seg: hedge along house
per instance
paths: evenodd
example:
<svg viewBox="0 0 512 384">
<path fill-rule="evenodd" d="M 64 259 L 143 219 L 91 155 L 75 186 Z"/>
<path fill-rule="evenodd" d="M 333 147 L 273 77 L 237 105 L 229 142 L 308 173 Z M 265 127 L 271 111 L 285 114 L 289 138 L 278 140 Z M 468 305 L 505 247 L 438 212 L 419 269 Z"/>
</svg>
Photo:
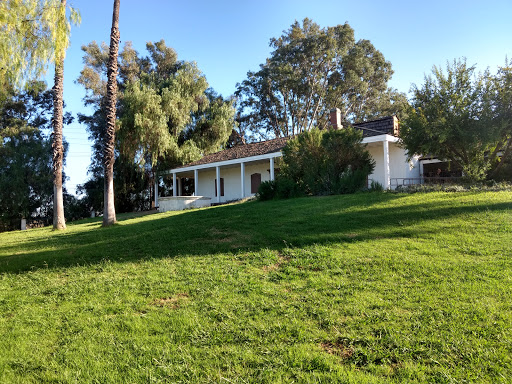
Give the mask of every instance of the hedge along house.
<svg viewBox="0 0 512 384">
<path fill-rule="evenodd" d="M 288 141 L 288 137 L 284 137 L 262 142 L 240 145 L 215 153 L 205 156 L 199 160 L 186 165 L 172 169 L 159 175 L 172 175 L 173 183 L 173 197 L 158 197 L 158 181 L 155 186 L 155 204 L 161 212 L 196 207 L 208 206 L 215 203 L 221 203 L 241 199 L 255 195 L 261 182 L 275 179 L 282 157 L 282 150 Z M 418 157 L 407 161 L 407 154 L 398 144 L 398 134 L 399 124 L 396 115 L 383 118 L 356 124 L 352 126 L 363 131 L 363 141 L 376 163 L 375 169 L 368 179 L 379 183 L 386 189 L 391 188 L 391 179 L 419 178 L 419 170 L 417 166 Z M 333 129 L 342 129 L 340 109 L 331 109 L 330 120 Z M 193 179 L 194 189 L 193 196 L 184 196 L 183 179 Z"/>
</svg>

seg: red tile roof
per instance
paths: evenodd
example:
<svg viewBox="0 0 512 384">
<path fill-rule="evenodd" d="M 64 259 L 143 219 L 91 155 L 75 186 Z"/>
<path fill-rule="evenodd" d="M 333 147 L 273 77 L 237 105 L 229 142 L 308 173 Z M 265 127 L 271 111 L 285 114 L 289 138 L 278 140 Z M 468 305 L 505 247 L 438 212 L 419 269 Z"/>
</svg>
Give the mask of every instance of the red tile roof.
<svg viewBox="0 0 512 384">
<path fill-rule="evenodd" d="M 263 155 L 280 151 L 286 144 L 289 138 L 290 137 L 285 137 L 261 142 L 245 144 L 246 145 L 240 145 L 218 152 L 207 155 L 196 161 L 177 168 L 213 163 L 230 160 L 238 159 L 255 156 Z"/>
</svg>

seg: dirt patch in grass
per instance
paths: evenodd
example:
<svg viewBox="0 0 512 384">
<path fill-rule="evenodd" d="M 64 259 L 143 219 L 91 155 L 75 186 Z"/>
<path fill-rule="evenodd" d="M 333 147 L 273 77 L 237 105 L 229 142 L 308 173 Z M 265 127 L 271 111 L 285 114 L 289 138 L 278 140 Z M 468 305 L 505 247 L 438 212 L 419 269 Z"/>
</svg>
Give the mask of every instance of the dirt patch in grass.
<svg viewBox="0 0 512 384">
<path fill-rule="evenodd" d="M 179 293 L 175 295 L 168 297 L 160 298 L 153 301 L 152 304 L 153 305 L 160 307 L 165 307 L 173 309 L 176 309 L 180 307 L 185 302 L 189 299 L 189 295 L 186 293 Z"/>
<path fill-rule="evenodd" d="M 240 232 L 231 230 L 220 230 L 216 228 L 211 228 L 208 232 L 214 239 L 215 243 L 226 243 L 231 244 L 231 248 L 242 248 L 250 239 L 250 237 Z M 207 239 L 207 242 L 211 242 L 211 239 Z"/>
<path fill-rule="evenodd" d="M 279 269 L 280 265 L 279 263 L 274 263 L 276 264 L 266 265 L 268 266 L 263 266 L 263 270 L 266 274 L 267 273 L 273 272 Z"/>
<path fill-rule="evenodd" d="M 288 261 L 289 263 L 290 258 L 289 256 L 285 256 L 280 253 L 278 255 L 278 260 L 276 263 L 269 265 L 263 266 L 262 270 L 266 273 L 268 273 L 276 271 L 280 269 L 282 265 L 287 263 Z"/>
<path fill-rule="evenodd" d="M 326 352 L 333 355 L 338 356 L 343 360 L 348 360 L 354 355 L 354 350 L 349 346 L 345 345 L 341 339 L 333 342 L 326 341 L 328 342 L 322 342 L 320 346 Z"/>
<path fill-rule="evenodd" d="M 369 356 L 367 352 L 363 350 L 355 350 L 349 339 L 339 339 L 335 341 L 327 341 L 320 344 L 321 348 L 326 352 L 340 358 L 340 364 L 353 364 L 358 367 L 361 368 L 365 367 L 371 364 L 382 366 L 387 366 L 388 370 L 388 375 L 395 375 L 404 366 L 397 357 L 390 354 L 385 357 L 381 356 L 379 357 Z M 357 342 L 358 344 L 365 345 L 365 342 Z"/>
</svg>

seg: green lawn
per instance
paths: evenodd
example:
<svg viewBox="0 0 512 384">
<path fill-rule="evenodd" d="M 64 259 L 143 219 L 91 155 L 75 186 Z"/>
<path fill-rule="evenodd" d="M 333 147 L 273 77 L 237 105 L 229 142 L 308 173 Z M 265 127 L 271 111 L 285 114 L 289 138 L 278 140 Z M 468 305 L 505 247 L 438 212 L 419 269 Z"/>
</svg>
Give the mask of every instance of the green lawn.
<svg viewBox="0 0 512 384">
<path fill-rule="evenodd" d="M 384 383 L 388 382 L 461 383 L 512 383 L 512 192 L 462 193 L 399 194 L 379 193 L 248 203 L 140 217 L 120 216 L 120 224 L 104 230 L 96 219 L 69 225 L 64 233 L 43 229 L 0 234 L 0 383 L 148 383 L 159 382 L 216 383 Z"/>
</svg>

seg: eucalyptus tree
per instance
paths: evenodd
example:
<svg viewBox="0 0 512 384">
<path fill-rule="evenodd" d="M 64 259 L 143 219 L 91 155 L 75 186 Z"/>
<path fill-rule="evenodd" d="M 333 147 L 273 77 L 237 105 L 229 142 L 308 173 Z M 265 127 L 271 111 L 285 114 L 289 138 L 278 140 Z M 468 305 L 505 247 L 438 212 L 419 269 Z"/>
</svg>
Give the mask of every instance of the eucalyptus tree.
<svg viewBox="0 0 512 384">
<path fill-rule="evenodd" d="M 166 46 L 164 41 L 146 44 L 151 57 L 139 60 L 147 68 L 141 68 L 139 79 L 127 83 L 121 102 L 122 117 L 119 132 L 120 152 L 142 166 L 149 163 L 154 173 L 158 162 L 159 168 L 171 167 L 195 160 L 205 154 L 219 150 L 227 141 L 234 125 L 234 109 L 231 102 L 225 100 L 210 89 L 207 80 L 194 62 L 177 61 L 177 53 L 171 48 Z"/>
<path fill-rule="evenodd" d="M 138 201 L 141 188 L 150 188 L 158 170 L 166 169 L 197 159 L 202 155 L 222 149 L 235 125 L 234 118 L 235 111 L 231 101 L 223 98 L 210 88 L 206 79 L 195 63 L 179 60 L 176 52 L 162 40 L 154 43 L 150 42 L 146 44 L 147 55 L 140 55 L 128 41 L 119 54 L 119 77 L 118 82 L 119 96 L 117 104 L 118 126 L 115 143 L 116 157 L 114 167 L 116 207 L 130 209 L 129 197 Z M 91 166 L 92 178 L 88 185 L 92 194 L 96 184 L 92 180 L 99 177 L 98 169 L 103 160 L 104 139 L 106 127 L 106 80 L 103 75 L 107 66 L 108 54 L 106 45 L 93 42 L 83 47 L 85 65 L 78 80 L 86 89 L 85 104 L 94 107 L 94 114 L 87 116 L 79 114 L 79 120 L 87 125 L 90 136 L 94 142 L 94 154 Z M 142 209 L 138 202 L 132 209 Z"/>
<path fill-rule="evenodd" d="M 281 37 L 270 39 L 270 45 L 273 49 L 270 57 L 260 67 L 259 71 L 247 73 L 247 79 L 237 85 L 237 94 L 240 114 L 239 121 L 249 127 L 251 131 L 278 137 L 292 135 L 315 128 L 327 127 L 329 110 L 338 107 L 347 121 L 361 120 L 397 112 L 406 104 L 405 96 L 386 86 L 392 74 L 391 63 L 367 40 L 355 40 L 354 31 L 347 23 L 333 27 L 323 28 L 306 17 L 301 24 L 296 21 Z"/>
</svg>

